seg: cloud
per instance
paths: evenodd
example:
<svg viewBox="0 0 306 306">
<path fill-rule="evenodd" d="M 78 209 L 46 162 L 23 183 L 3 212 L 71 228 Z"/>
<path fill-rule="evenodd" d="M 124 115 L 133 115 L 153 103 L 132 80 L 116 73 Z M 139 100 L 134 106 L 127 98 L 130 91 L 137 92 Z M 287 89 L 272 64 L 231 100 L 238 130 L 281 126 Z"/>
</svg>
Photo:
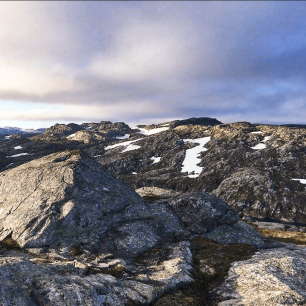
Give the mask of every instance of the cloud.
<svg viewBox="0 0 306 306">
<path fill-rule="evenodd" d="M 163 104 L 156 104 L 144 103 L 141 105 L 130 100 L 128 103 L 119 104 L 115 106 L 113 105 L 73 105 L 57 104 L 56 106 L 52 106 L 45 104 L 37 108 L 35 104 L 28 103 L 28 108 L 30 109 L 14 110 L 7 108 L 1 111 L 0 116 L 0 120 L 31 121 L 56 121 L 85 122 L 107 120 L 119 121 L 117 120 L 124 115 L 127 121 L 137 121 L 137 118 L 146 118 L 157 117 L 164 108 Z M 165 116 L 171 114 L 171 110 L 164 112 Z"/>
<path fill-rule="evenodd" d="M 297 2 L 137 2 L 0 2 L 0 99 L 14 100 L 50 105 L 44 110 L 38 108 L 26 111 L 7 111 L 1 115 L 0 119 L 7 118 L 22 120 L 79 120 L 84 115 L 84 121 L 108 119 L 123 120 L 153 119 L 192 116 L 208 116 L 228 118 L 264 118 L 271 121 L 271 117 L 283 118 L 285 111 L 290 109 L 288 120 L 303 120 L 301 116 L 295 117 L 294 105 L 300 105 L 305 95 L 306 37 L 305 4 Z M 56 104 L 61 110 L 52 110 Z"/>
</svg>

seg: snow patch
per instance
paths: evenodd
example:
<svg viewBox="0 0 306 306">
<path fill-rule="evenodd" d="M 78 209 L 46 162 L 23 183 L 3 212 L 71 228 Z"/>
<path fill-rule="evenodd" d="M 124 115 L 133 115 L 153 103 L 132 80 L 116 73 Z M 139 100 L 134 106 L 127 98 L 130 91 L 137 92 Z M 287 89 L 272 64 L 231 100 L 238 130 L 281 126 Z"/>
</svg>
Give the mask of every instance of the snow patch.
<svg viewBox="0 0 306 306">
<path fill-rule="evenodd" d="M 13 148 L 16 150 L 22 149 L 22 147 L 21 146 L 17 146 Z"/>
<path fill-rule="evenodd" d="M 193 178 L 195 178 L 199 176 L 202 171 L 203 167 L 197 165 L 201 162 L 201 158 L 199 158 L 199 154 L 202 152 L 207 151 L 208 149 L 204 147 L 211 139 L 210 135 L 207 137 L 196 139 L 184 139 L 184 142 L 190 142 L 194 143 L 199 144 L 199 145 L 193 148 L 186 150 L 185 158 L 182 164 L 182 168 L 181 172 L 188 172 L 188 177 Z M 190 174 L 193 173 L 195 174 Z"/>
<path fill-rule="evenodd" d="M 306 179 L 292 179 L 290 180 L 298 181 L 302 184 L 306 184 Z"/>
<path fill-rule="evenodd" d="M 164 131 L 169 130 L 169 127 L 159 127 L 161 128 L 150 129 L 150 130 L 143 128 L 137 128 L 141 131 L 137 133 L 139 133 L 147 136 L 159 133 Z"/>
<path fill-rule="evenodd" d="M 128 146 L 133 143 L 143 139 L 144 138 L 140 138 L 135 140 L 130 141 L 122 142 L 112 145 L 105 147 L 105 150 L 107 150 L 122 146 Z"/>
<path fill-rule="evenodd" d="M 5 140 L 9 140 L 11 136 L 12 135 L 8 136 L 5 136 L 4 140 L 5 138 Z"/>
<path fill-rule="evenodd" d="M 265 142 L 271 139 L 271 136 L 265 136 L 263 141 L 261 142 Z"/>
<path fill-rule="evenodd" d="M 249 132 L 252 134 L 262 134 L 262 131 L 255 131 L 253 132 Z"/>
<path fill-rule="evenodd" d="M 132 174 L 137 175 L 137 172 L 132 172 Z"/>
<path fill-rule="evenodd" d="M 103 191 L 109 191 L 109 189 L 105 187 L 103 187 Z"/>
<path fill-rule="evenodd" d="M 121 153 L 129 151 L 136 150 L 140 148 L 141 148 L 141 146 L 132 144 L 131 144 L 127 146 Z"/>
<path fill-rule="evenodd" d="M 150 158 L 153 162 L 153 164 L 156 163 L 160 162 L 161 158 L 162 157 L 154 157 L 154 156 Z"/>
<path fill-rule="evenodd" d="M 126 134 L 123 136 L 116 136 L 115 138 L 120 140 L 124 139 L 128 139 L 130 136 L 130 134 Z"/>
<path fill-rule="evenodd" d="M 257 146 L 251 147 L 251 149 L 256 150 L 261 150 L 266 148 L 266 145 L 262 143 L 258 143 L 260 144 L 255 145 Z"/>
<path fill-rule="evenodd" d="M 17 154 L 10 156 L 6 156 L 9 158 L 10 157 L 14 157 L 12 158 L 16 157 L 28 155 L 28 153 L 19 153 L 21 154 Z"/>
<path fill-rule="evenodd" d="M 70 138 L 75 136 L 77 134 L 75 133 L 73 134 L 72 134 L 66 137 L 66 138 Z"/>
<path fill-rule="evenodd" d="M 167 127 L 171 124 L 169 123 L 165 124 L 159 126 L 163 127 Z"/>
<path fill-rule="evenodd" d="M 266 136 L 265 135 L 264 140 L 263 139 L 260 143 L 253 147 L 251 147 L 251 149 L 256 150 L 261 150 L 266 148 L 267 146 L 263 143 L 271 139 L 271 136 Z"/>
</svg>

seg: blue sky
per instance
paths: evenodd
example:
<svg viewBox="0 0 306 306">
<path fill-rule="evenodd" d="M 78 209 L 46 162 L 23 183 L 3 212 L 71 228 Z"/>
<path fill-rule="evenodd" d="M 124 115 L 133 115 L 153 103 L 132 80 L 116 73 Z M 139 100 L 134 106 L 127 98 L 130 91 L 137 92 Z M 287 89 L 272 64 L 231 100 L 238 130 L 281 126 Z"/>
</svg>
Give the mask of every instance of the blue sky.
<svg viewBox="0 0 306 306">
<path fill-rule="evenodd" d="M 139 123 L 151 123 L 196 116 L 206 116 L 215 117 L 224 122 L 244 121 L 274 123 L 305 123 L 306 107 L 306 2 L 292 1 L 210 1 L 206 2 L 194 1 L 136 1 L 20 2 L 9 2 L 1 1 L 0 9 L 0 126 L 7 125 L 25 127 L 46 127 L 58 122 L 88 122 L 106 120 Z"/>
</svg>

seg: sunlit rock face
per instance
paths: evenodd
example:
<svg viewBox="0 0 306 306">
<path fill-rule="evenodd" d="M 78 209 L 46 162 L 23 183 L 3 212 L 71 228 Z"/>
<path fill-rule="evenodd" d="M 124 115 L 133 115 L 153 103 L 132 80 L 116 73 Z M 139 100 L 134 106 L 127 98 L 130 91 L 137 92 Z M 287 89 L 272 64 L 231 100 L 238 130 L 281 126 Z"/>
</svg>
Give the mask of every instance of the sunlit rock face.
<svg viewBox="0 0 306 306">
<path fill-rule="evenodd" d="M 296 246 L 289 246 L 278 249 L 262 250 L 255 255 L 250 259 L 245 261 L 233 263 L 226 280 L 216 291 L 225 301 L 219 303 L 218 306 L 241 305 L 265 305 L 269 306 L 278 305 L 304 305 L 306 298 L 306 286 L 304 274 L 306 267 L 306 261 L 305 248 Z"/>
<path fill-rule="evenodd" d="M 74 245 L 80 245 L 85 249 L 98 252 L 102 239 L 106 248 L 111 247 L 119 252 L 136 255 L 157 243 L 159 238 L 145 220 L 149 218 L 149 212 L 142 200 L 129 186 L 104 170 L 100 164 L 80 151 L 65 151 L 60 153 L 53 154 L 1 173 L 0 178 L 1 219 L 0 224 L 1 232 L 0 239 L 11 238 L 21 247 L 32 248 L 56 248 L 69 251 Z M 126 244 L 133 244 L 134 238 L 138 243 L 129 248 Z M 119 235 L 114 247 L 113 242 L 115 235 Z M 135 219 L 137 223 L 130 225 Z M 126 234 L 118 234 L 122 231 Z"/>
</svg>

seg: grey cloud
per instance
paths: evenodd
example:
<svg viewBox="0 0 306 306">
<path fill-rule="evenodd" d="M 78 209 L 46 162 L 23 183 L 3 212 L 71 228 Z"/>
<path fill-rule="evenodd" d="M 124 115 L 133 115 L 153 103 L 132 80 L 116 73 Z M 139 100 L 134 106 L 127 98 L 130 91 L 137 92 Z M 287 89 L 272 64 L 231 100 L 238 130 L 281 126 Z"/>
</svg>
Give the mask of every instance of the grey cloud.
<svg viewBox="0 0 306 306">
<path fill-rule="evenodd" d="M 42 73 L 49 73 L 50 79 L 45 80 L 46 89 L 51 83 L 51 89 L 36 93 L 31 91 L 20 91 L 17 82 L 15 88 L 0 88 L 0 99 L 12 99 L 31 102 L 83 106 L 88 105 L 99 110 L 105 107 L 109 110 L 108 115 L 116 120 L 129 120 L 172 117 L 199 116 L 209 116 L 227 118 L 261 118 L 282 117 L 287 109 L 305 96 L 306 46 L 306 22 L 304 17 L 306 12 L 306 4 L 297 2 L 231 2 L 137 2 L 117 3 L 101 2 L 53 4 L 59 16 L 55 19 L 45 10 L 51 10 L 52 4 L 39 8 L 35 7 L 35 12 L 42 9 L 47 21 L 37 20 L 38 24 L 49 25 L 44 29 L 51 40 L 38 38 L 41 32 L 38 27 L 34 32 L 39 41 L 31 42 L 29 51 L 24 45 L 20 45 L 20 52 L 14 53 L 22 63 L 29 56 L 29 67 L 40 65 Z M 63 89 L 58 82 L 51 82 L 56 75 L 51 68 L 52 64 L 62 71 L 64 78 L 72 79 L 71 89 L 68 85 Z M 301 116 L 296 119 L 293 105 L 289 121 L 302 120 Z M 61 22 L 54 30 L 50 30 L 50 24 L 62 18 Z M 0 53 L 7 54 L 8 50 L 2 49 Z M 80 116 L 71 114 L 70 119 Z M 17 42 L 18 37 L 9 38 Z M 42 45 L 39 50 L 38 45 L 42 40 Z M 23 51 L 25 58 L 20 58 Z"/>
</svg>

